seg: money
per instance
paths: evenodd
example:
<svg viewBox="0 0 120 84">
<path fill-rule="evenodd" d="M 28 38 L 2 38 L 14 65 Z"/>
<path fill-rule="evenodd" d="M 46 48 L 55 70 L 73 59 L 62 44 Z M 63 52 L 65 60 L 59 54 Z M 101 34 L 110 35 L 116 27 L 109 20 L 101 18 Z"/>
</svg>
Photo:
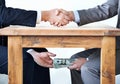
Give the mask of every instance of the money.
<svg viewBox="0 0 120 84">
<path fill-rule="evenodd" d="M 71 62 L 75 61 L 75 59 L 63 58 L 54 58 L 53 63 L 53 67 L 56 68 L 61 68 L 68 67 L 73 63 Z"/>
</svg>

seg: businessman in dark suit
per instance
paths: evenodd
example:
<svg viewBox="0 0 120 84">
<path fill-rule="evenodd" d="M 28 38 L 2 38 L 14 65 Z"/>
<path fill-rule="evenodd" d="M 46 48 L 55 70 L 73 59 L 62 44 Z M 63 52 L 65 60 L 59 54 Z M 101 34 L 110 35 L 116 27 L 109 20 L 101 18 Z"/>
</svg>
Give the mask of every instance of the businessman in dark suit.
<svg viewBox="0 0 120 84">
<path fill-rule="evenodd" d="M 70 58 L 77 58 L 77 59 L 72 66 L 68 67 L 71 69 L 79 70 L 80 72 L 78 75 L 80 75 L 80 73 L 81 73 L 81 77 L 84 84 L 100 84 L 100 53 L 101 49 L 99 48 L 91 48 L 93 49 L 89 49 L 82 52 L 79 52 L 71 56 L 73 57 Z M 103 20 L 110 18 L 116 15 L 118 15 L 118 19 L 117 26 L 115 27 L 120 28 L 120 0 L 107 0 L 107 2 L 102 4 L 103 5 L 98 5 L 97 7 L 84 10 L 73 11 L 69 11 L 61 10 L 61 12 L 67 12 L 69 17 L 71 18 L 71 21 L 73 21 L 77 22 L 79 26 L 89 23 Z M 120 36 L 116 37 L 116 74 L 120 74 L 120 37 L 118 37 Z M 82 83 L 78 83 L 76 84 L 80 84 Z M 73 84 L 75 84 L 74 82 Z"/>
<path fill-rule="evenodd" d="M 36 25 L 37 22 L 38 24 L 41 20 L 44 21 L 49 21 L 51 23 L 57 22 L 57 26 L 58 25 L 64 25 L 68 23 L 68 21 L 63 19 L 64 17 L 62 13 L 58 16 L 56 12 L 58 11 L 55 9 L 47 11 L 41 11 L 39 14 L 37 11 L 18 9 L 13 8 L 5 6 L 5 0 L 0 0 L 0 28 L 3 28 L 7 26 L 14 25 L 19 25 L 35 27 Z M 24 48 L 23 51 L 23 84 L 50 84 L 49 69 L 44 67 L 52 67 L 52 59 L 49 57 L 54 56 L 55 56 L 55 54 L 48 52 L 47 49 L 43 48 L 36 48 L 32 49 Z M 0 73 L 6 74 L 8 73 L 8 69 L 7 67 L 8 63 L 7 54 L 7 37 L 3 36 L 0 36 Z M 41 15 L 41 19 L 40 17 Z M 58 23 L 59 21 L 59 24 Z"/>
</svg>

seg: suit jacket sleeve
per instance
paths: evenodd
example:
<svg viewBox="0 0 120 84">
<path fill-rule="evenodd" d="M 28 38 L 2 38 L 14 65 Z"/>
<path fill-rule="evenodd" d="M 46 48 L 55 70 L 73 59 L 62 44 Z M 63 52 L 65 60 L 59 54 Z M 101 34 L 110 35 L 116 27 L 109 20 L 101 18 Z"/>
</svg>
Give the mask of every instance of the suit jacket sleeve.
<svg viewBox="0 0 120 84">
<path fill-rule="evenodd" d="M 6 26 L 13 25 L 18 25 L 29 26 L 34 27 L 36 24 L 37 12 L 35 11 L 29 11 L 21 9 L 17 9 L 8 7 L 8 8 L 4 6 L 0 6 L 0 24 L 1 28 Z"/>
<path fill-rule="evenodd" d="M 79 25 L 83 25 L 89 23 L 98 21 L 102 20 L 115 16 L 117 13 L 119 0 L 108 0 L 107 2 L 101 5 L 99 5 L 96 7 L 84 10 L 78 10 L 79 15 L 80 17 L 80 21 Z"/>
</svg>

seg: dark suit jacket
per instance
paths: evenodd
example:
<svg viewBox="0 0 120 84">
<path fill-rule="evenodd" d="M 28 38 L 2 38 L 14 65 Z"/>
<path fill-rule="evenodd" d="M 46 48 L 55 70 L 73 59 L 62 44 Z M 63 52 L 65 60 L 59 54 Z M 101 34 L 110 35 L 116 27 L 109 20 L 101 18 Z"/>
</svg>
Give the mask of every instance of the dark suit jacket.
<svg viewBox="0 0 120 84">
<path fill-rule="evenodd" d="M 5 4 L 5 0 L 0 0 L 0 28 L 1 28 L 11 25 L 18 25 L 29 26 L 34 27 L 36 25 L 36 21 L 37 13 L 36 11 L 28 11 L 21 9 L 17 9 L 9 7 L 6 7 Z M 6 45 L 7 43 L 7 38 L 5 37 L 1 37 L 0 35 L 0 45 Z"/>
<path fill-rule="evenodd" d="M 85 10 L 78 10 L 80 18 L 80 23 L 77 24 L 82 25 L 89 23 L 103 20 L 110 18 L 118 14 L 118 19 L 117 28 L 120 28 L 120 0 L 107 0 L 107 2 L 102 4 L 103 5 L 99 5 L 96 7 Z M 116 43 L 117 41 L 117 45 L 116 48 L 119 49 L 120 49 L 120 37 L 117 37 L 116 41 L 117 39 Z"/>
</svg>

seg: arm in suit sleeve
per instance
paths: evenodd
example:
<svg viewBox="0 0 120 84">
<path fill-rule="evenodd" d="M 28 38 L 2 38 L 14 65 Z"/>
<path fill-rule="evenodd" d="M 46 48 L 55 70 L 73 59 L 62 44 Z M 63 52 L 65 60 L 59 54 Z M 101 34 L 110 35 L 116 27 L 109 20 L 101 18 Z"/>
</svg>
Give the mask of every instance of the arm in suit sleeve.
<svg viewBox="0 0 120 84">
<path fill-rule="evenodd" d="M 17 9 L 9 7 L 8 8 L 4 6 L 0 6 L 0 22 L 1 28 L 6 26 L 13 25 L 18 25 L 29 26 L 34 27 L 36 25 L 37 13 L 36 11 L 29 11 L 21 9 Z"/>
<path fill-rule="evenodd" d="M 77 24 L 82 25 L 89 23 L 98 21 L 102 20 L 107 19 L 116 15 L 118 10 L 118 6 L 119 0 L 108 0 L 107 2 L 101 5 L 96 6 L 98 7 L 91 8 L 84 10 L 78 10 L 79 15 L 80 19 L 80 23 Z"/>
</svg>

